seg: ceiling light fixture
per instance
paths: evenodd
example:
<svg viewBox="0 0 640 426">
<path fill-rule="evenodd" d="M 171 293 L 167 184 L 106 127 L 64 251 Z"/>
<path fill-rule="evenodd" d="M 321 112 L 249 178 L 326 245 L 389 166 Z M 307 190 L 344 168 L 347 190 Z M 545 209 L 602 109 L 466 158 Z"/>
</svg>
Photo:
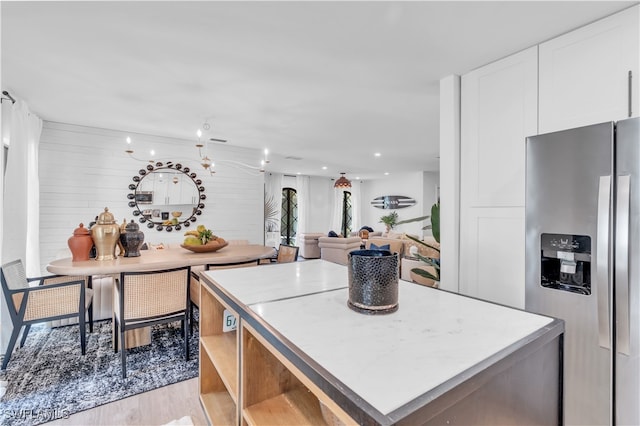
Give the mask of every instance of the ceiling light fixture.
<svg viewBox="0 0 640 426">
<path fill-rule="evenodd" d="M 199 128 L 196 133 L 198 138 L 198 142 L 196 145 L 199 154 L 200 160 L 199 160 L 202 167 L 210 172 L 210 174 L 214 174 L 215 172 L 213 169 L 215 165 L 212 160 L 208 157 L 207 153 L 208 149 L 207 142 L 203 143 L 201 142 L 202 132 Z M 206 130 L 209 125 L 205 122 L 203 126 Z M 203 156 L 202 148 L 204 148 L 204 154 Z"/>
<path fill-rule="evenodd" d="M 196 133 L 198 139 L 196 145 L 198 149 L 198 163 L 212 175 L 217 172 L 214 169 L 215 165 L 212 159 L 208 154 L 208 140 L 202 140 L 203 132 L 199 128 Z M 261 166 L 256 166 L 237 161 L 231 160 L 218 159 L 219 162 L 226 164 L 232 167 L 240 169 L 250 174 L 261 173 L 265 171 L 265 165 L 270 162 L 267 158 L 268 150 L 264 149 L 264 159 L 261 160 Z M 149 162 L 153 164 L 156 160 L 152 159 L 146 160 L 134 157 L 133 143 L 131 137 L 126 136 L 126 147 L 125 152 L 133 159 L 137 161 Z M 202 127 L 205 131 L 210 129 L 210 125 L 206 120 Z M 226 140 L 221 139 L 209 138 L 209 141 L 226 142 Z M 151 158 L 155 157 L 155 152 L 152 148 L 149 153 Z M 184 161 L 193 161 L 193 159 L 185 158 L 180 159 Z M 174 156 L 171 160 L 175 160 Z"/>
<path fill-rule="evenodd" d="M 349 181 L 344 175 L 346 174 L 343 172 L 341 172 L 341 177 L 337 179 L 335 183 L 334 184 L 334 188 L 339 189 L 344 189 L 351 188 L 352 186 L 350 179 Z"/>
</svg>

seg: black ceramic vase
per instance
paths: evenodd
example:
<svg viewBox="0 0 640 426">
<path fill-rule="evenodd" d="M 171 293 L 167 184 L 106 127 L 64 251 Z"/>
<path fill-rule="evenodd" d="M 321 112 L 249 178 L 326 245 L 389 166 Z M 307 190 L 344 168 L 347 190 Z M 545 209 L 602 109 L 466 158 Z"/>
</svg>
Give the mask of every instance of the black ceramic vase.
<svg viewBox="0 0 640 426">
<path fill-rule="evenodd" d="M 139 227 L 132 219 L 131 222 L 127 224 L 125 228 L 125 232 L 120 234 L 120 241 L 124 249 L 124 257 L 136 257 L 140 256 L 140 248 L 144 241 L 144 236 L 143 232 L 139 230 Z"/>
<path fill-rule="evenodd" d="M 395 312 L 398 308 L 398 295 L 399 263 L 398 254 L 385 250 L 357 250 L 348 253 L 348 265 L 349 295 L 348 306 L 358 312 L 370 314 L 381 314 Z"/>
</svg>

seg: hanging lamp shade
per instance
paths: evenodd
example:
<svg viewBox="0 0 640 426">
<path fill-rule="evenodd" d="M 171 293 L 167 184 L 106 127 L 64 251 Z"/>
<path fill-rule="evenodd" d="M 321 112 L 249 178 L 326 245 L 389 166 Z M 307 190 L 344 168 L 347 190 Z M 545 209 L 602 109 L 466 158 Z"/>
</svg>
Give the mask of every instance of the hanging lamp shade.
<svg viewBox="0 0 640 426">
<path fill-rule="evenodd" d="M 343 189 L 352 187 L 351 182 L 351 181 L 347 179 L 344 175 L 345 175 L 345 173 L 341 173 L 341 177 L 336 180 L 334 184 L 334 188 Z"/>
</svg>

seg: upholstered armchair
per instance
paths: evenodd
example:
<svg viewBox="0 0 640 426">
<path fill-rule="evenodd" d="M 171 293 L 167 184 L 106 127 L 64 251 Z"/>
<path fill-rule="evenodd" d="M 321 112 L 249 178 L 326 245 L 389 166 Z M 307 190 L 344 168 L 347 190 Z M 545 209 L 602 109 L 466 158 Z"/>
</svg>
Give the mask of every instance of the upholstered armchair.
<svg viewBox="0 0 640 426">
<path fill-rule="evenodd" d="M 321 252 L 321 259 L 341 264 L 347 265 L 348 261 L 348 252 L 359 249 L 362 243 L 362 239 L 359 237 L 349 237 L 345 238 L 341 237 L 319 237 L 318 242 Z"/>
<path fill-rule="evenodd" d="M 321 251 L 319 245 L 319 238 L 326 235 L 322 233 L 303 233 L 298 236 L 298 245 L 300 249 L 299 255 L 306 259 L 316 259 L 321 257 Z"/>
</svg>

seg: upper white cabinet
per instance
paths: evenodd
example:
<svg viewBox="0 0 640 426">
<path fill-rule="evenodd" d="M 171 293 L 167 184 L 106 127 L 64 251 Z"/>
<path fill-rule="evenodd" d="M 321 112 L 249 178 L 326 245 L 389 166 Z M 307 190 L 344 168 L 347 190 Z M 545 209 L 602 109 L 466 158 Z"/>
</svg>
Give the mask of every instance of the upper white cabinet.
<svg viewBox="0 0 640 426">
<path fill-rule="evenodd" d="M 640 108 L 639 70 L 640 30 L 640 6 L 635 6 L 621 12 L 546 42 L 539 45 L 539 133 L 544 133 L 608 121 L 620 120 L 628 117 L 630 107 L 634 116 L 638 116 Z M 632 74 L 631 87 L 629 85 L 629 70 Z"/>
<path fill-rule="evenodd" d="M 462 77 L 461 98 L 461 202 L 464 207 L 476 207 L 524 206 L 525 162 L 525 137 L 537 134 L 537 47 L 533 47 L 470 72 Z"/>
<path fill-rule="evenodd" d="M 198 192 L 194 182 L 188 177 L 180 172 L 178 173 L 170 174 L 171 177 L 167 184 L 166 199 L 165 203 L 172 205 L 190 205 L 197 204 L 197 200 Z"/>
<path fill-rule="evenodd" d="M 460 214 L 460 247 L 459 288 L 461 293 L 519 308 L 524 308 L 524 265 L 525 137 L 537 134 L 537 53 L 537 47 L 533 47 L 475 70 L 463 76 L 461 85 Z"/>
</svg>

